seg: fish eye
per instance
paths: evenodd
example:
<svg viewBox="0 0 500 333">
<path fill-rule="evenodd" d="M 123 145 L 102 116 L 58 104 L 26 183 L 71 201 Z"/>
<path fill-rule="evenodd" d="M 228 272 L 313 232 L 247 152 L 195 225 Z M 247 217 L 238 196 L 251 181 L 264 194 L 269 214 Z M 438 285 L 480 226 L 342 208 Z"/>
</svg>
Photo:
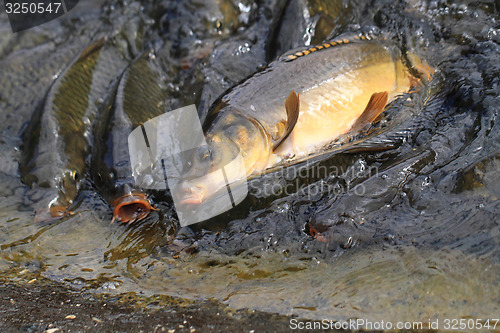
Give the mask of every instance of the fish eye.
<svg viewBox="0 0 500 333">
<path fill-rule="evenodd" d="M 64 177 L 65 179 L 65 181 L 74 182 L 78 181 L 79 177 L 79 175 L 77 171 L 75 170 L 67 170 Z"/>
<path fill-rule="evenodd" d="M 196 156 L 198 160 L 203 161 L 208 161 L 212 156 L 212 150 L 207 146 L 203 146 L 199 147 L 196 153 Z"/>
</svg>

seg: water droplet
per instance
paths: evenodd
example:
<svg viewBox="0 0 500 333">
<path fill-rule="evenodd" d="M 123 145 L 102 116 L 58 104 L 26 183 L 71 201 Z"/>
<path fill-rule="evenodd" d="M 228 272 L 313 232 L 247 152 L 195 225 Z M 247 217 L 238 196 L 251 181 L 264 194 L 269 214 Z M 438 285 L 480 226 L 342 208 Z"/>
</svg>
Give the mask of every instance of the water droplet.
<svg viewBox="0 0 500 333">
<path fill-rule="evenodd" d="M 275 211 L 280 214 L 283 213 L 287 212 L 290 208 L 290 204 L 286 202 L 287 203 L 279 204 L 277 207 Z"/>
</svg>

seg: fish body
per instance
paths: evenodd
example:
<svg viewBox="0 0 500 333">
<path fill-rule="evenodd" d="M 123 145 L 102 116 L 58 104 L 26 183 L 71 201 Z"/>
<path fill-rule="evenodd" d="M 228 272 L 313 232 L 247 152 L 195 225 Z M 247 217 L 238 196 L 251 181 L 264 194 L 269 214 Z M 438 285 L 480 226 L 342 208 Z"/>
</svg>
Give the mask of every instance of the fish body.
<svg viewBox="0 0 500 333">
<path fill-rule="evenodd" d="M 91 150 L 96 141 L 95 124 L 101 122 L 109 116 L 108 100 L 117 87 L 121 75 L 142 45 L 142 30 L 146 23 L 142 15 L 138 11 L 135 15 L 122 15 L 110 24 L 98 19 L 88 32 L 92 34 L 81 41 L 90 40 L 85 48 L 81 49 L 73 61 L 55 79 L 46 95 L 42 105 L 33 115 L 24 137 L 23 158 L 20 164 L 20 169 L 23 181 L 34 189 L 34 195 L 28 195 L 36 198 L 41 197 L 37 193 L 42 193 L 42 199 L 35 199 L 34 205 L 37 212 L 36 220 L 64 216 L 72 213 L 69 208 L 74 202 L 87 178 Z M 140 10 L 131 7 L 127 10 Z"/>
<path fill-rule="evenodd" d="M 329 143 L 344 135 L 358 130 L 378 116 L 387 103 L 399 95 L 410 90 L 414 79 L 403 64 L 400 52 L 377 41 L 370 41 L 361 36 L 350 39 L 340 39 L 284 56 L 272 63 L 264 70 L 252 76 L 226 93 L 214 103 L 204 124 L 207 147 L 201 147 L 193 157 L 185 173 L 185 181 L 181 183 L 180 190 L 185 192 L 185 204 L 201 203 L 210 193 L 218 192 L 225 185 L 206 179 L 205 175 L 226 165 L 240 153 L 246 169 L 246 176 L 251 178 L 281 163 L 313 154 Z"/>
<path fill-rule="evenodd" d="M 113 99 L 108 102 L 109 112 L 108 117 L 99 123 L 96 128 L 97 139 L 92 156 L 92 177 L 100 193 L 113 208 L 113 220 L 129 223 L 145 218 L 153 209 L 145 193 L 135 183 L 127 143 L 127 139 L 131 131 L 150 119 L 163 114 L 169 93 L 167 79 L 175 76 L 168 55 L 171 47 L 168 45 L 157 50 L 153 49 L 145 51 L 136 57 L 131 63 L 121 77 Z M 170 64 L 163 66 L 159 62 Z"/>
<path fill-rule="evenodd" d="M 51 216 L 59 216 L 67 214 L 67 209 L 73 202 L 77 195 L 87 169 L 86 162 L 92 143 L 92 122 L 100 115 L 100 99 L 127 65 L 126 57 L 115 47 L 102 38 L 85 48 L 82 52 L 59 77 L 54 83 L 48 93 L 40 113 L 36 115 L 31 124 L 30 137 L 26 145 L 25 160 L 21 167 L 24 182 L 30 184 L 35 183 L 40 187 L 48 188 L 54 193 L 50 195 L 43 195 L 45 199 L 40 208 L 48 207 Z"/>
<path fill-rule="evenodd" d="M 210 137 L 217 130 L 218 124 L 229 112 L 236 113 L 259 124 L 265 132 L 269 147 L 280 138 L 283 127 L 287 120 L 287 113 L 285 109 L 285 99 L 294 90 L 300 97 L 300 105 L 298 121 L 288 139 L 283 142 L 282 148 L 274 152 L 268 151 L 268 163 L 262 163 L 259 169 L 250 168 L 252 172 L 261 172 L 280 161 L 283 156 L 297 156 L 309 154 L 347 132 L 364 111 L 372 95 L 377 92 L 387 91 L 389 101 L 398 95 L 409 90 L 410 86 L 409 77 L 398 55 L 394 55 L 383 45 L 378 42 L 364 42 L 356 43 L 352 42 L 305 54 L 299 51 L 300 56 L 290 61 L 278 61 L 272 64 L 264 71 L 250 78 L 221 98 L 219 102 L 222 107 L 216 111 L 216 118 L 207 133 Z"/>
</svg>

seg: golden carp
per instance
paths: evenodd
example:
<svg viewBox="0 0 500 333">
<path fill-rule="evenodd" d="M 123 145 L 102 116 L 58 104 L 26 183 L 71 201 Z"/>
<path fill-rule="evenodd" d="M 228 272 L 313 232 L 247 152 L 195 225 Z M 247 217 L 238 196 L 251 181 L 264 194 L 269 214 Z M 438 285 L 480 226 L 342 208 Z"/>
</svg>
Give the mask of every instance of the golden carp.
<svg viewBox="0 0 500 333">
<path fill-rule="evenodd" d="M 321 148 L 348 133 L 357 132 L 375 120 L 387 104 L 399 95 L 410 90 L 417 80 L 404 65 L 400 52 L 378 41 L 372 41 L 370 36 L 361 35 L 345 39 L 338 39 L 284 56 L 269 65 L 266 69 L 252 76 L 220 97 L 212 106 L 203 126 L 207 144 L 199 148 L 186 164 L 183 180 L 177 186 L 183 198 L 182 204 L 201 204 L 208 197 L 227 186 L 223 179 L 215 179 L 214 172 L 224 166 L 227 173 L 231 173 L 227 165 L 241 153 L 248 179 L 285 162 L 298 160 L 316 152 Z"/>
</svg>

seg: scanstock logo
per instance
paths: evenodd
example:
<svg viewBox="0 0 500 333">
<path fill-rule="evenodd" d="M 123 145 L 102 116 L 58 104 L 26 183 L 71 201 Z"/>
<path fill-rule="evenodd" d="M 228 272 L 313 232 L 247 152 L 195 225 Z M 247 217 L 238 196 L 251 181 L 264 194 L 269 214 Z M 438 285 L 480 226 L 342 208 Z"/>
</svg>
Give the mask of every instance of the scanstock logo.
<svg viewBox="0 0 500 333">
<path fill-rule="evenodd" d="M 8 16 L 11 26 L 13 32 L 17 32 L 29 29 L 47 22 L 59 17 L 66 13 L 76 6 L 79 1 L 77 0 L 18 0 L 4 0 L 5 10 Z"/>
<path fill-rule="evenodd" d="M 128 137 L 128 146 L 132 171 L 136 186 L 144 189 L 157 190 L 165 190 L 169 189 L 179 218 L 180 225 L 185 226 L 197 223 L 216 216 L 234 207 L 242 201 L 248 195 L 248 187 L 244 163 L 240 152 L 224 165 L 203 175 L 190 175 L 184 162 L 189 161 L 191 156 L 200 149 L 207 147 L 207 143 L 202 128 L 195 105 L 190 105 L 166 113 L 150 120 L 133 130 Z M 208 193 L 204 201 L 195 207 L 183 205 L 184 189 L 183 185 L 187 183 L 214 183 L 226 185 L 219 189 L 211 188 L 214 192 Z M 213 161 L 210 156 L 208 162 Z"/>
</svg>

